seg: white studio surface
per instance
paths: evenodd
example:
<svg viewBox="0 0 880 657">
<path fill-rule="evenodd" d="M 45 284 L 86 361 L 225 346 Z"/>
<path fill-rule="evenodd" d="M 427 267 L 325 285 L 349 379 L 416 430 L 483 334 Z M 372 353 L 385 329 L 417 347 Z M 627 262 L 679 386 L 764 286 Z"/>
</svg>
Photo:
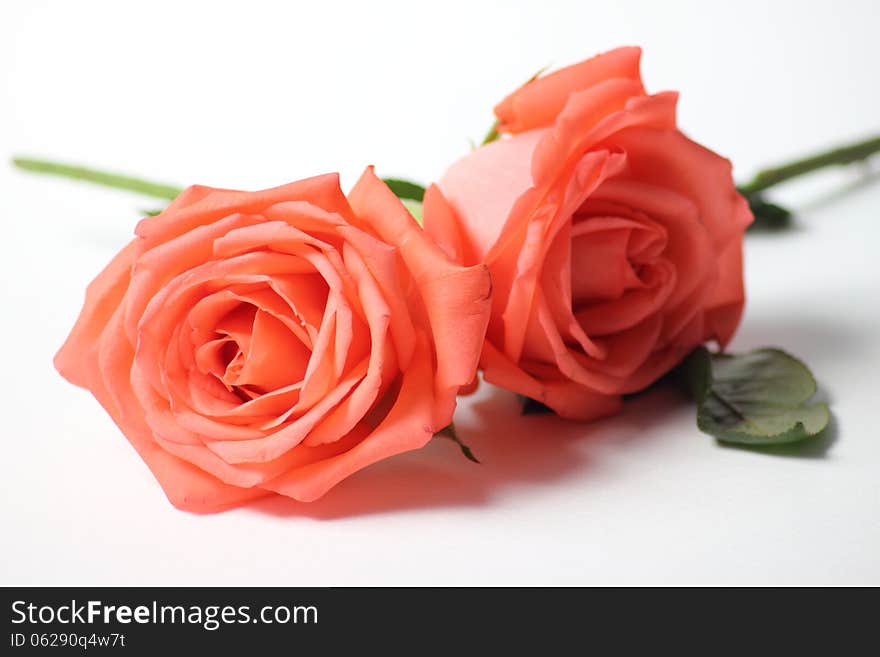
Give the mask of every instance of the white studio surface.
<svg viewBox="0 0 880 657">
<path fill-rule="evenodd" d="M 484 464 L 468 463 L 449 441 L 435 440 L 426 449 L 368 468 L 310 506 L 276 499 L 217 515 L 195 516 L 171 508 L 146 467 L 90 394 L 64 382 L 50 364 L 79 311 L 85 286 L 130 236 L 140 211 L 154 207 L 150 199 L 15 171 L 2 163 L 0 181 L 3 235 L 0 274 L 3 352 L 0 585 L 27 585 L 880 584 L 880 435 L 876 420 L 880 350 L 880 179 L 864 182 L 860 171 L 824 173 L 787 187 L 777 197 L 799 210 L 798 228 L 783 234 L 749 236 L 746 242 L 748 307 L 733 350 L 776 344 L 803 358 L 815 372 L 837 418 L 831 438 L 791 456 L 721 447 L 695 428 L 693 407 L 667 389 L 629 401 L 620 417 L 583 426 L 546 416 L 520 417 L 514 396 L 488 386 L 461 403 L 455 423 Z M 493 104 L 543 65 L 565 65 L 620 44 L 643 45 L 643 74 L 649 90 L 680 89 L 680 122 L 685 132 L 733 160 L 741 181 L 761 166 L 865 136 L 880 129 L 880 94 L 876 83 L 878 8 L 875 2 L 446 2 L 427 8 L 411 3 L 48 2 L 16 0 L 0 4 L 0 157 L 25 154 L 82 163 L 163 181 L 256 189 L 338 169 L 347 190 L 367 163 L 382 172 L 429 182 L 487 129 Z"/>
</svg>

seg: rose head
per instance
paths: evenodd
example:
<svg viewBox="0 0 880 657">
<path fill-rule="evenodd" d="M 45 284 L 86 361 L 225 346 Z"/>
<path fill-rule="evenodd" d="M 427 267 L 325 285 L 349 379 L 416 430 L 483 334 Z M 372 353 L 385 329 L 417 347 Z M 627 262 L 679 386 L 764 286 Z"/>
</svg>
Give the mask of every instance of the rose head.
<svg viewBox="0 0 880 657">
<path fill-rule="evenodd" d="M 485 266 L 465 267 L 454 263 L 426 236 L 391 191 L 368 169 L 346 199 L 333 173 L 257 193 L 195 187 L 185 190 L 162 214 L 140 221 L 134 238 L 89 286 L 84 309 L 54 363 L 66 379 L 91 390 L 146 462 L 174 505 L 187 510 L 213 511 L 273 492 L 304 501 L 313 501 L 346 476 L 378 460 L 419 447 L 450 422 L 459 387 L 473 380 L 489 311 L 490 281 Z"/>
<path fill-rule="evenodd" d="M 644 389 L 681 360 L 693 347 L 711 338 L 725 345 L 736 330 L 743 304 L 741 245 L 743 232 L 753 218 L 744 199 L 735 191 L 729 162 L 684 136 L 676 127 L 674 92 L 646 95 L 639 74 L 639 49 L 622 48 L 529 82 L 495 107 L 501 139 L 477 149 L 453 165 L 425 197 L 425 228 L 455 259 L 466 264 L 485 262 L 493 273 L 494 291 L 491 318 L 481 360 L 485 379 L 537 400 L 566 417 L 588 419 L 616 412 L 622 394 Z"/>
</svg>

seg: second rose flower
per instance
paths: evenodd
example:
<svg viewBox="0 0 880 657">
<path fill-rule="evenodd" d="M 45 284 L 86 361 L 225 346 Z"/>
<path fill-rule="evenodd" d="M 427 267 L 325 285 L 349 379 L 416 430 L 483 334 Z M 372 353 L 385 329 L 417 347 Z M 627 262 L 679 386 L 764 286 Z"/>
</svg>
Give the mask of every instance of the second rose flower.
<svg viewBox="0 0 880 657">
<path fill-rule="evenodd" d="M 735 332 L 743 309 L 742 237 L 753 216 L 734 186 L 730 162 L 686 137 L 676 126 L 677 93 L 646 94 L 639 74 L 639 48 L 621 48 L 534 80 L 504 99 L 495 109 L 501 139 L 477 149 L 454 164 L 424 198 L 425 228 L 452 257 L 465 264 L 487 263 L 495 284 L 492 313 L 480 363 L 486 380 L 546 404 L 562 416 L 587 420 L 617 412 L 622 395 L 646 388 L 706 339 L 726 345 Z"/>
</svg>

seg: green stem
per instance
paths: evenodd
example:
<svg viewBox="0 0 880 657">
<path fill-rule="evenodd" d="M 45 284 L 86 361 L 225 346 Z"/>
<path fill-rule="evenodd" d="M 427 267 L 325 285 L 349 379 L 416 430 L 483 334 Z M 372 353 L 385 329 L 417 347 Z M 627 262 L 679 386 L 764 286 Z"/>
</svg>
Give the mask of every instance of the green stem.
<svg viewBox="0 0 880 657">
<path fill-rule="evenodd" d="M 747 183 L 738 187 L 740 193 L 747 197 L 754 195 L 778 184 L 810 172 L 830 166 L 845 165 L 864 160 L 880 151 L 880 136 L 875 136 L 866 140 L 827 151 L 797 160 L 784 165 L 761 170 Z"/>
<path fill-rule="evenodd" d="M 867 159 L 880 151 L 880 135 L 857 143 L 840 147 L 778 166 L 759 171 L 752 180 L 738 187 L 739 191 L 746 197 L 759 198 L 757 194 L 778 184 L 825 167 L 849 164 Z M 183 188 L 89 168 L 50 161 L 19 157 L 12 160 L 14 166 L 27 171 L 70 178 L 163 199 L 172 200 L 180 194 Z M 499 137 L 496 122 L 483 140 L 483 144 L 490 143 Z"/>
<path fill-rule="evenodd" d="M 13 158 L 12 163 L 20 169 L 37 173 L 60 176 L 133 192 L 162 199 L 173 200 L 181 193 L 182 188 L 170 185 L 148 181 L 136 178 L 83 167 L 42 160 L 26 158 Z"/>
</svg>

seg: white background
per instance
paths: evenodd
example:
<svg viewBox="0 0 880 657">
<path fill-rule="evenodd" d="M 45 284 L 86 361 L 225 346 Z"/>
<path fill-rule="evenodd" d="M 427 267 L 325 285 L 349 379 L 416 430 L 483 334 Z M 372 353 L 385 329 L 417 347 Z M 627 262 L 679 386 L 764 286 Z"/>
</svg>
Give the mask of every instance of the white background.
<svg viewBox="0 0 880 657">
<path fill-rule="evenodd" d="M 53 371 L 50 360 L 76 318 L 86 284 L 131 234 L 139 210 L 154 207 L 149 199 L 20 173 L 0 164 L 0 328 L 2 332 L 0 448 L 0 584 L 217 584 L 336 585 L 349 584 L 880 584 L 880 434 L 878 428 L 880 184 L 860 183 L 858 170 L 820 175 L 782 190 L 780 196 L 801 211 L 797 231 L 747 238 L 748 306 L 734 349 L 779 344 L 808 361 L 832 402 L 837 424 L 829 438 L 792 453 L 765 453 L 720 447 L 694 427 L 693 408 L 670 391 L 658 390 L 628 404 L 622 416 L 582 426 L 545 416 L 521 418 L 510 394 L 487 387 L 459 407 L 458 430 L 484 462 L 473 466 L 445 441 L 366 470 L 310 506 L 276 499 L 211 517 L 173 510 L 145 467 L 90 394 L 67 384 Z M 876 2 L 555 2 L 331 3 L 46 2 L 5 0 L 0 6 L 0 158 L 18 153 L 72 160 L 171 182 L 259 188 L 338 169 L 347 188 L 366 164 L 377 163 L 380 173 L 432 180 L 487 129 L 493 104 L 543 65 L 562 65 L 624 43 L 644 46 L 643 72 L 649 90 L 680 89 L 680 124 L 694 137 L 734 160 L 740 179 L 764 165 L 880 129 L 876 37 L 880 21 Z"/>
</svg>

